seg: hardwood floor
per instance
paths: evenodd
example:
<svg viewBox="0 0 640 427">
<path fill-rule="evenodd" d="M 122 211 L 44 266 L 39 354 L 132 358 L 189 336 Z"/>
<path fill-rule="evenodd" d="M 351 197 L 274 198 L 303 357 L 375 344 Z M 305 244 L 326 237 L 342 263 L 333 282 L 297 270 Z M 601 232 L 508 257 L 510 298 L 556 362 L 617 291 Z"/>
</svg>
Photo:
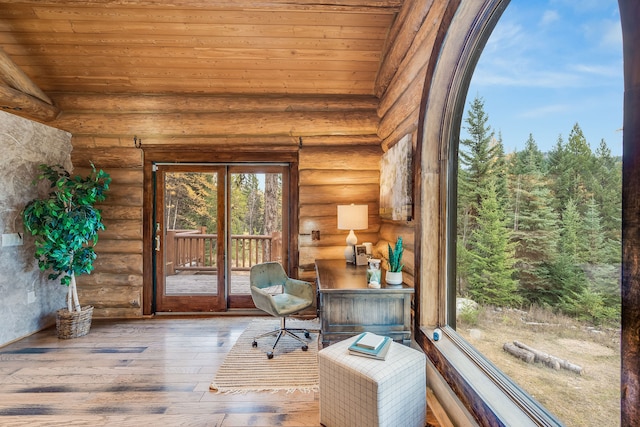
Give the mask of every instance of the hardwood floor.
<svg viewBox="0 0 640 427">
<path fill-rule="evenodd" d="M 209 385 L 226 354 L 252 318 L 248 317 L 222 316 L 199 318 L 183 318 L 163 317 L 142 320 L 94 321 L 89 335 L 77 339 L 59 340 L 52 328 L 0 348 L 0 426 L 6 426 L 179 426 L 320 426 L 318 393 L 274 393 L 220 394 L 209 391 Z"/>
<path fill-rule="evenodd" d="M 52 328 L 0 349 L 0 426 L 106 425 L 121 426 L 159 425 L 164 426 L 319 426 L 319 407 L 317 393 L 255 393 L 228 395 L 211 392 L 208 387 L 222 361 L 251 318 L 222 316 L 213 318 L 162 318 L 126 321 L 95 321 L 88 336 L 70 340 L 59 340 Z"/>
</svg>

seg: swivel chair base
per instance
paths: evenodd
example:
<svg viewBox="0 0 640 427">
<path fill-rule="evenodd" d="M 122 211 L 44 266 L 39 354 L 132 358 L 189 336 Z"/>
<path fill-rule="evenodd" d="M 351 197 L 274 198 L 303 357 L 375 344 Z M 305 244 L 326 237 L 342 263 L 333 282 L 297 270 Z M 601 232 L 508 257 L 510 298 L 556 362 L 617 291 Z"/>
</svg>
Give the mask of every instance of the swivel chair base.
<svg viewBox="0 0 640 427">
<path fill-rule="evenodd" d="M 275 349 L 282 336 L 286 335 L 291 337 L 302 343 L 302 350 L 307 352 L 308 348 L 307 343 L 293 332 L 297 332 L 304 333 L 305 338 L 310 338 L 310 333 L 307 329 L 295 328 L 286 328 L 286 318 L 282 316 L 281 320 L 281 324 L 280 328 L 273 331 L 268 332 L 255 337 L 251 345 L 255 348 L 258 345 L 257 340 L 263 337 L 268 336 L 276 336 L 276 339 L 272 347 L 272 350 L 266 353 L 268 359 L 273 359 Z"/>
</svg>

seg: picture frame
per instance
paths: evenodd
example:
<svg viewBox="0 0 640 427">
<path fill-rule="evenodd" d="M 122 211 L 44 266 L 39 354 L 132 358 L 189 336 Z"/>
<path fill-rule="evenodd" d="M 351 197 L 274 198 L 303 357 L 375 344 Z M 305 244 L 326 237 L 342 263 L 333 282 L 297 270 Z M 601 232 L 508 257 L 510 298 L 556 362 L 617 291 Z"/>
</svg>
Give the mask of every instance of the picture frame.
<svg viewBox="0 0 640 427">
<path fill-rule="evenodd" d="M 366 265 L 368 264 L 368 258 L 369 260 L 366 250 L 366 246 L 364 245 L 355 245 L 355 250 L 356 264 L 357 266 Z"/>
</svg>

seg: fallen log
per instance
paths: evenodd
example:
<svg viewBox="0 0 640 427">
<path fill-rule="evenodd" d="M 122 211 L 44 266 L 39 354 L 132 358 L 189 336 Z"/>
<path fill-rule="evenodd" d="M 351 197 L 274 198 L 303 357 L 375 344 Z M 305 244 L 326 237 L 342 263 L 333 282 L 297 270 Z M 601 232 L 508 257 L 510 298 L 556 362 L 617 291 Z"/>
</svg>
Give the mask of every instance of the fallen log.
<svg viewBox="0 0 640 427">
<path fill-rule="evenodd" d="M 544 322 L 524 322 L 525 325 L 530 326 L 547 326 L 558 327 L 561 325 L 559 324 L 555 324 Z"/>
<path fill-rule="evenodd" d="M 583 374 L 583 369 L 581 366 L 571 363 L 566 360 L 560 360 L 560 366 L 561 368 L 578 374 L 581 375 Z"/>
<path fill-rule="evenodd" d="M 503 350 L 527 363 L 533 363 L 535 358 L 534 354 L 531 352 L 518 347 L 511 343 L 504 343 Z"/>
<path fill-rule="evenodd" d="M 528 346 L 524 344 L 514 340 L 514 345 L 522 349 L 529 351 L 534 354 L 536 363 L 537 361 L 553 369 L 558 370 L 560 369 L 560 364 L 557 358 L 548 354 Z"/>
<path fill-rule="evenodd" d="M 542 363 L 547 366 L 551 368 L 556 370 L 563 369 L 582 375 L 583 371 L 583 368 L 567 361 L 538 350 L 517 341 L 514 341 L 514 345 L 519 348 L 531 352 L 535 357 L 534 361 Z"/>
</svg>

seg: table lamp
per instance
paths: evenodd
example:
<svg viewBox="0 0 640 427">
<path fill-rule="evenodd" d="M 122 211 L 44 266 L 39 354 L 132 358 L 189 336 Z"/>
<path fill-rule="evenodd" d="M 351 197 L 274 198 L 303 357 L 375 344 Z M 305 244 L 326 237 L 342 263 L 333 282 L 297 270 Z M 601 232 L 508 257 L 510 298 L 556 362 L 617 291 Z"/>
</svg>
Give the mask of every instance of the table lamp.
<svg viewBox="0 0 640 427">
<path fill-rule="evenodd" d="M 338 205 L 337 208 L 338 230 L 349 230 L 349 233 L 346 239 L 345 258 L 348 263 L 355 263 L 355 246 L 357 243 L 357 238 L 353 230 L 362 230 L 368 228 L 368 205 L 358 205 L 353 204 L 349 205 Z"/>
</svg>

